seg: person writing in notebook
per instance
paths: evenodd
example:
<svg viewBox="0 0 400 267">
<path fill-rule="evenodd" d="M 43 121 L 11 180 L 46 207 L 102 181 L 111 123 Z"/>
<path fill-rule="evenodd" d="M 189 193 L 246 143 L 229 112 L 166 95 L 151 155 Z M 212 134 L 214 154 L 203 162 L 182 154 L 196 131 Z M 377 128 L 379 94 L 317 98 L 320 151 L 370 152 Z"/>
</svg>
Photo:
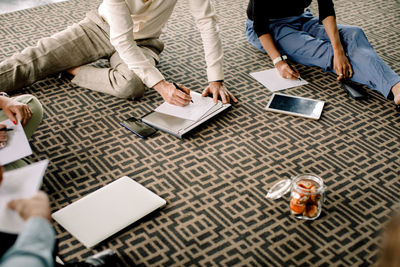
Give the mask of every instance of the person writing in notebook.
<svg viewBox="0 0 400 267">
<path fill-rule="evenodd" d="M 292 79 L 297 79 L 301 76 L 298 71 L 289 65 L 286 58 L 305 65 L 322 67 L 325 71 L 336 72 L 338 80 L 350 79 L 378 91 L 387 98 L 394 99 L 395 104 L 400 104 L 400 76 L 393 71 L 382 61 L 368 41 L 360 27 L 337 25 L 336 21 L 334 7 L 332 0 L 318 0 L 319 18 L 313 16 L 307 7 L 311 4 L 312 0 L 284 0 L 280 1 L 250 0 L 247 9 L 246 35 L 248 40 L 255 48 L 268 55 L 283 78 Z"/>
<path fill-rule="evenodd" d="M 49 38 L 41 39 L 36 46 L 29 47 L 0 63 L 0 90 L 10 92 L 31 84 L 51 74 L 64 71 L 73 76 L 72 82 L 82 87 L 124 98 L 137 98 L 142 96 L 146 87 L 155 89 L 163 98 L 168 103 L 180 106 L 184 106 L 190 103 L 190 89 L 180 83 L 181 91 L 165 79 L 156 66 L 164 46 L 159 38 L 164 27 L 172 13 L 177 0 L 166 1 L 162 0 L 103 0 L 98 10 L 89 12 L 84 20 Z M 224 104 L 231 101 L 238 102 L 223 84 L 223 52 L 216 22 L 216 15 L 211 0 L 187 0 L 188 6 L 195 20 L 202 37 L 207 69 L 208 85 L 203 92 L 203 96 L 211 94 L 216 102 L 219 97 Z M 110 68 L 100 68 L 87 65 L 101 58 L 109 58 Z M 171 64 L 179 64 L 178 61 Z"/>
</svg>

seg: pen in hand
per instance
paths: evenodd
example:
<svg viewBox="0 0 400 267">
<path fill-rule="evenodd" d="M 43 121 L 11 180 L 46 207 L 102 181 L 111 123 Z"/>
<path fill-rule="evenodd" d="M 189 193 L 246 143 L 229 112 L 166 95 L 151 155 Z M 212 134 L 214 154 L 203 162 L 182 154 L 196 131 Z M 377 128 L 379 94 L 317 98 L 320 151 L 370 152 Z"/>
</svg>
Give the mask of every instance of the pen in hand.
<svg viewBox="0 0 400 267">
<path fill-rule="evenodd" d="M 184 92 L 184 90 L 178 86 L 175 82 L 173 82 L 174 86 L 179 90 L 183 92 Z M 191 103 L 194 103 L 193 100 L 190 100 Z"/>
<path fill-rule="evenodd" d="M 289 62 L 286 60 L 284 60 L 285 62 L 293 72 L 296 72 Z M 301 79 L 299 76 L 298 80 L 301 81 Z"/>
<path fill-rule="evenodd" d="M 6 131 L 7 132 L 8 131 L 12 131 L 14 129 L 8 128 L 1 128 L 0 131 Z"/>
</svg>

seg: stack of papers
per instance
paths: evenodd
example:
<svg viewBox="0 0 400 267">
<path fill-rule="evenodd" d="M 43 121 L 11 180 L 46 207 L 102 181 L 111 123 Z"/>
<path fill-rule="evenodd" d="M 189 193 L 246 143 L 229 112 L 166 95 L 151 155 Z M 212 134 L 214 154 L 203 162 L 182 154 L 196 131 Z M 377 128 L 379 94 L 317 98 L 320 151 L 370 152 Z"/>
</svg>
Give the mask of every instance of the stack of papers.
<svg viewBox="0 0 400 267">
<path fill-rule="evenodd" d="M 145 123 L 157 129 L 164 131 L 180 138 L 185 134 L 221 112 L 231 106 L 230 104 L 223 104 L 219 99 L 216 104 L 211 97 L 202 97 L 201 94 L 195 92 L 191 92 L 193 102 L 184 107 L 180 107 L 166 103 L 164 103 L 158 107 L 155 111 L 148 114 L 141 119 Z"/>
<path fill-rule="evenodd" d="M 299 86 L 304 85 L 309 83 L 303 79 L 298 80 L 288 79 L 282 78 L 276 68 L 272 69 L 250 73 L 250 75 L 267 88 L 272 92 L 285 89 Z"/>
<path fill-rule="evenodd" d="M 0 122 L 0 124 L 4 124 L 8 128 L 13 130 L 7 132 L 8 136 L 7 143 L 5 147 L 0 149 L 0 165 L 5 165 L 32 154 L 32 151 L 26 136 L 23 128 L 20 122 L 15 126 L 9 119 L 4 121 Z"/>
<path fill-rule="evenodd" d="M 212 98 L 208 97 L 204 97 L 200 94 L 196 92 L 191 92 L 193 103 L 189 103 L 189 104 L 183 107 L 176 106 L 165 102 L 154 110 L 157 112 L 184 119 L 193 121 L 197 121 L 203 117 L 210 109 L 216 105 Z"/>
</svg>

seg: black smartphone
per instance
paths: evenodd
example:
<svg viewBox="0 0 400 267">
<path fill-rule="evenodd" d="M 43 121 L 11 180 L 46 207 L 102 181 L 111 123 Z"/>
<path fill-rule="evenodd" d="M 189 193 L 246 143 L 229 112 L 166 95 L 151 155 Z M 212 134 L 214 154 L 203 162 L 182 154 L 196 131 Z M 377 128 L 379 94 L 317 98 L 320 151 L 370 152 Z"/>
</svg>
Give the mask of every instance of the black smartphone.
<svg viewBox="0 0 400 267">
<path fill-rule="evenodd" d="M 136 134 L 138 136 L 142 138 L 145 138 L 154 134 L 157 130 L 153 128 L 141 121 L 133 117 L 130 118 L 124 121 L 120 122 L 121 125 L 125 127 L 129 130 Z"/>
<path fill-rule="evenodd" d="M 353 82 L 346 80 L 340 81 L 340 83 L 343 90 L 345 90 L 349 96 L 350 96 L 354 99 L 359 100 L 364 100 L 369 98 L 369 96 L 365 89 L 360 85 Z"/>
</svg>

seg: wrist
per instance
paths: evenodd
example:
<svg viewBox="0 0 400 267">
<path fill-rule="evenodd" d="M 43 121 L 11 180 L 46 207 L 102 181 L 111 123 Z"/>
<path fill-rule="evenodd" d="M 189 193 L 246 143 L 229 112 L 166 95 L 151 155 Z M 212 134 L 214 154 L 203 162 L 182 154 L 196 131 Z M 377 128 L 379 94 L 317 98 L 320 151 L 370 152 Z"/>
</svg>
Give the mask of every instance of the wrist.
<svg viewBox="0 0 400 267">
<path fill-rule="evenodd" d="M 215 84 L 222 85 L 223 84 L 223 80 L 219 80 L 215 81 L 210 81 L 209 83 L 210 85 Z"/>
<path fill-rule="evenodd" d="M 287 57 L 286 55 L 282 55 L 282 56 L 277 57 L 272 60 L 275 67 L 278 63 L 280 63 L 278 62 L 284 61 L 288 58 Z"/>
<path fill-rule="evenodd" d="M 159 92 L 161 90 L 163 90 L 161 89 L 167 85 L 167 84 L 166 80 L 162 80 L 160 81 L 152 87 L 154 88 L 154 89 Z"/>
<path fill-rule="evenodd" d="M 340 42 L 338 43 L 332 43 L 332 47 L 334 54 L 339 53 L 344 53 L 344 51 L 343 47 Z"/>
<path fill-rule="evenodd" d="M 0 109 L 4 108 L 7 104 L 9 102 L 10 98 L 6 96 L 0 96 Z"/>
</svg>

